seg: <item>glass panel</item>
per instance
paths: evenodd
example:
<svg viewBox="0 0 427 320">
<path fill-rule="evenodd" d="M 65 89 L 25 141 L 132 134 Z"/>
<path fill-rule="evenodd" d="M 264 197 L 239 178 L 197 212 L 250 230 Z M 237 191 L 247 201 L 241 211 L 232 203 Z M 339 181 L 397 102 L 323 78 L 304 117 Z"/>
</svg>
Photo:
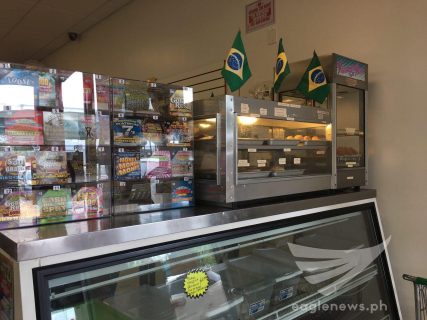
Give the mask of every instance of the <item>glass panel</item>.
<svg viewBox="0 0 427 320">
<path fill-rule="evenodd" d="M 109 84 L 109 78 L 80 72 L 68 72 L 51 69 L 36 69 L 20 65 L 0 64 L 0 228 L 22 226 L 36 223 L 57 222 L 98 217 L 110 214 L 110 188 L 109 184 L 111 168 L 110 143 L 109 97 L 105 89 Z"/>
<path fill-rule="evenodd" d="M 217 167 L 217 137 L 216 118 L 206 118 L 208 119 L 195 120 L 194 123 L 195 155 L 195 173 L 197 178 L 208 179 L 215 179 Z"/>
<path fill-rule="evenodd" d="M 322 255 L 318 256 L 317 262 L 304 267 L 298 262 L 305 259 L 295 257 L 292 245 L 332 250 L 333 254 L 341 253 L 346 258 L 350 252 L 357 254 L 362 251 L 349 251 L 375 246 L 373 225 L 369 211 L 358 211 L 297 225 L 284 227 L 237 237 L 198 246 L 89 270 L 48 280 L 50 305 L 53 319 L 136 319 L 140 320 L 195 319 L 290 319 L 313 319 L 312 308 L 321 308 L 315 312 L 322 319 L 354 319 L 382 319 L 394 311 L 386 285 L 383 262 L 380 257 L 362 269 L 347 281 L 338 285 L 335 281 L 355 266 L 349 259 L 330 266 Z M 346 303 L 348 309 L 324 312 L 322 305 L 330 307 Z M 321 274 L 325 271 L 332 273 L 320 282 L 312 281 L 309 276 Z M 364 311 L 360 307 L 381 303 L 381 309 Z M 337 289 L 327 294 L 321 293 L 330 288 Z"/>
<path fill-rule="evenodd" d="M 238 180 L 245 179 L 283 177 L 316 174 L 325 174 L 330 173 L 331 169 L 330 149 L 331 133 L 331 126 L 326 124 L 322 124 L 303 122 L 288 121 L 272 119 L 238 116 Z"/>
<path fill-rule="evenodd" d="M 193 200 L 193 148 L 192 143 L 193 137 L 192 118 L 192 88 L 172 87 L 148 82 L 118 79 L 112 79 L 113 95 L 113 118 L 112 122 L 113 132 L 114 188 L 114 209 L 115 213 L 137 212 L 175 206 L 183 206 L 191 204 Z"/>
<path fill-rule="evenodd" d="M 337 85 L 337 161 L 338 167 L 357 167 L 364 166 L 364 155 L 365 151 L 364 142 L 364 90 L 352 88 L 340 85 Z"/>
</svg>

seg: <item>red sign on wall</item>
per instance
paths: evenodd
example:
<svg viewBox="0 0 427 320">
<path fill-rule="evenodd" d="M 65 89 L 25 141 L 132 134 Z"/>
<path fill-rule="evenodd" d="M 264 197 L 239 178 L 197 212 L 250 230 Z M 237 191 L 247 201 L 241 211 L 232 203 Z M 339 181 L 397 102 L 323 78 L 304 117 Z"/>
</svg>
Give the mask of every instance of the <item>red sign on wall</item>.
<svg viewBox="0 0 427 320">
<path fill-rule="evenodd" d="M 266 26 L 273 24 L 275 21 L 274 4 L 274 0 L 258 0 L 246 6 L 246 32 L 248 33 Z"/>
</svg>

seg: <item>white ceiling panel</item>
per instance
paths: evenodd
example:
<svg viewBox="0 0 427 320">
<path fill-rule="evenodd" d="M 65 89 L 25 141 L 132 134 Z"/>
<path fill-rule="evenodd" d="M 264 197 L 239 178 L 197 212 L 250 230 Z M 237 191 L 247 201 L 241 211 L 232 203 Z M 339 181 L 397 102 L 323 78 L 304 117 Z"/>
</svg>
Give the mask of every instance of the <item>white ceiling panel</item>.
<svg viewBox="0 0 427 320">
<path fill-rule="evenodd" d="M 28 60 L 40 60 L 53 52 L 68 42 L 68 32 L 84 33 L 92 27 L 130 2 L 132 0 L 11 0 L 9 1 L 0 1 L 0 60 L 5 61 L 20 62 L 24 62 Z"/>
</svg>

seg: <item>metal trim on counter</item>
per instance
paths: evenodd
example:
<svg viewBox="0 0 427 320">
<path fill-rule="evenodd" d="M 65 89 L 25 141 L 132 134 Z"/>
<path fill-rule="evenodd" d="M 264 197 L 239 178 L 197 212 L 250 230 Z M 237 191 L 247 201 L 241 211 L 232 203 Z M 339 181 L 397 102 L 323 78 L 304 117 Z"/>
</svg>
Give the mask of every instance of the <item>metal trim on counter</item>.
<svg viewBox="0 0 427 320">
<path fill-rule="evenodd" d="M 29 260 L 90 249 L 119 244 L 132 241 L 141 240 L 200 229 L 272 216 L 298 211 L 305 210 L 373 198 L 376 196 L 376 190 L 363 189 L 358 191 L 336 193 L 300 198 L 290 201 L 273 202 L 235 209 L 216 207 L 199 206 L 188 208 L 164 210 L 156 212 L 117 216 L 108 218 L 48 225 L 18 229 L 4 230 L 0 232 L 0 248 L 17 261 Z"/>
</svg>

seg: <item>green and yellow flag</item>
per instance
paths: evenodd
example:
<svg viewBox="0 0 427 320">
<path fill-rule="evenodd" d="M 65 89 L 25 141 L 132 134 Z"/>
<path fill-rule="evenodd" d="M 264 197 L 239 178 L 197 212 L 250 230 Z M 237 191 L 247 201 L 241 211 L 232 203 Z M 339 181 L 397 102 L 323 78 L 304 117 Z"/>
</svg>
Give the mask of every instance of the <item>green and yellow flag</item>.
<svg viewBox="0 0 427 320">
<path fill-rule="evenodd" d="M 251 73 L 242 40 L 240 30 L 236 36 L 231 49 L 230 50 L 221 73 L 232 92 L 238 89 L 251 77 Z"/>
<path fill-rule="evenodd" d="M 326 80 L 326 77 L 318 57 L 315 51 L 314 51 L 312 59 L 299 84 L 297 88 L 306 98 L 314 100 L 322 104 L 327 96 L 328 96 L 330 88 Z"/>
<path fill-rule="evenodd" d="M 290 69 L 289 65 L 284 49 L 281 37 L 279 44 L 276 62 L 275 68 L 274 85 L 274 91 L 277 93 L 280 89 L 280 87 L 284 78 L 290 73 Z"/>
</svg>

